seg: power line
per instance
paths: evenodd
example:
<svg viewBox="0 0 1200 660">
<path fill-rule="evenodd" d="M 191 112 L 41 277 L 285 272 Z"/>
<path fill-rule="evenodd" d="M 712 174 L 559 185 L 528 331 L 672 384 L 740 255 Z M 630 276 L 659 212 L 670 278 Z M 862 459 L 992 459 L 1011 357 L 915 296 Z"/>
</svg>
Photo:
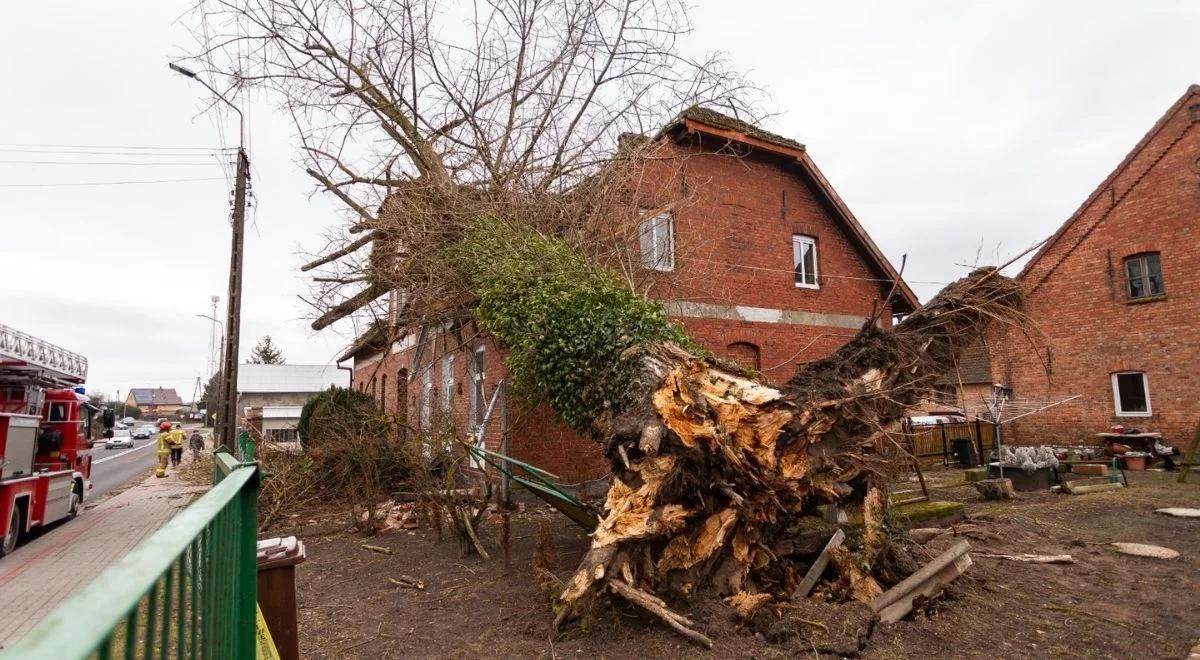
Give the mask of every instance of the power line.
<svg viewBox="0 0 1200 660">
<path fill-rule="evenodd" d="M 710 263 L 727 267 L 731 269 L 741 269 L 794 274 L 794 269 L 778 268 L 755 266 L 692 256 L 687 259 Z M 890 279 L 828 274 L 819 270 L 816 274 L 818 279 L 823 278 L 842 279 L 868 281 L 890 284 L 894 281 Z M 947 285 L 951 282 L 925 281 L 902 278 L 907 283 Z"/>
<path fill-rule="evenodd" d="M 1 183 L 0 188 L 26 188 L 59 187 L 99 186 L 118 185 L 126 185 L 149 184 L 215 181 L 224 181 L 225 177 L 207 177 L 205 178 L 167 179 L 157 180 L 93 182 L 42 183 L 13 184 Z"/>
<path fill-rule="evenodd" d="M 105 161 L 49 161 L 27 160 L 0 160 L 0 164 L 43 165 L 71 165 L 128 166 L 210 166 L 219 164 L 209 161 L 187 162 L 171 162 L 167 161 L 161 162 Z"/>
<path fill-rule="evenodd" d="M 231 150 L 231 148 L 196 147 L 180 146 L 176 147 L 158 146 L 116 145 L 76 144 L 30 143 L 0 143 L 0 147 L 33 147 L 56 148 L 101 149 L 123 149 L 157 151 L 206 151 Z"/>
<path fill-rule="evenodd" d="M 0 153 L 58 154 L 83 155 L 95 155 L 114 156 L 119 155 L 153 157 L 193 157 L 202 156 L 205 152 L 193 151 L 167 152 L 125 151 L 101 150 L 89 150 L 46 148 L 31 149 L 27 148 L 20 148 L 0 147 Z M 224 150 L 220 148 L 214 148 L 206 151 L 214 155 L 222 154 Z"/>
</svg>

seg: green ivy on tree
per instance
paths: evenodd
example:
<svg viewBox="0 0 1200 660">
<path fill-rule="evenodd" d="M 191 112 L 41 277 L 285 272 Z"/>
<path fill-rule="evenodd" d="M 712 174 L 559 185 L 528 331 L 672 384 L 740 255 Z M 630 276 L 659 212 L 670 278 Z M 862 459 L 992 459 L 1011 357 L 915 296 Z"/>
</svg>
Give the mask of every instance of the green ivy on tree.
<svg viewBox="0 0 1200 660">
<path fill-rule="evenodd" d="M 597 436 L 603 432 L 602 420 L 611 420 L 639 400 L 653 384 L 642 382 L 645 374 L 639 363 L 640 350 L 660 341 L 672 341 L 699 353 L 699 349 L 682 328 L 671 321 L 660 304 L 637 296 L 612 272 L 592 264 L 561 240 L 543 235 L 526 226 L 490 217 L 478 219 L 447 255 L 464 273 L 479 301 L 475 313 L 480 325 L 509 349 L 508 367 L 516 386 L 546 401 L 576 431 Z"/>
</svg>

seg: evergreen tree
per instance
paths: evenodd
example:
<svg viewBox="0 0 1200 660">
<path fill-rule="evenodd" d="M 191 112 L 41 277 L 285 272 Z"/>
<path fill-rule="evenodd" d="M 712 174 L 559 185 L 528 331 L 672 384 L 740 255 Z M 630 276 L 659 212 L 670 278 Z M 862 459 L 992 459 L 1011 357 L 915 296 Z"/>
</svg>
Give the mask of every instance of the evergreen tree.
<svg viewBox="0 0 1200 660">
<path fill-rule="evenodd" d="M 265 335 L 256 345 L 252 351 L 250 363 L 255 364 L 284 364 L 285 360 L 281 350 L 274 345 L 269 335 Z"/>
</svg>

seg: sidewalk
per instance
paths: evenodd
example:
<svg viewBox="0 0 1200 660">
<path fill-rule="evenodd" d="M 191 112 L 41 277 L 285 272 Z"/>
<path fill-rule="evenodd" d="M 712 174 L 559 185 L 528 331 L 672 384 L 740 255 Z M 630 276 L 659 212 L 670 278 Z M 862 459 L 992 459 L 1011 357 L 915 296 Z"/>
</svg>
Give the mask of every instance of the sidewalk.
<svg viewBox="0 0 1200 660">
<path fill-rule="evenodd" d="M 13 643 L 63 601 L 80 590 L 98 574 L 157 530 L 207 488 L 181 481 L 176 470 L 170 469 L 167 478 L 155 478 L 152 474 L 140 482 L 86 510 L 73 520 L 58 524 L 0 561 L 0 649 Z M 189 453 L 185 453 L 185 464 L 191 460 Z"/>
</svg>

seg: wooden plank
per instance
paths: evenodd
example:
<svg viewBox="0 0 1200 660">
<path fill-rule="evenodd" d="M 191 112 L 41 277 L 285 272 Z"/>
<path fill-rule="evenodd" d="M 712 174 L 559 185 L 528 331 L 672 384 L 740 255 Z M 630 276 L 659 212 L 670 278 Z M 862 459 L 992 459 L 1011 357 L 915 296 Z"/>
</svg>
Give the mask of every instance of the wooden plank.
<svg viewBox="0 0 1200 660">
<path fill-rule="evenodd" d="M 1076 486 L 1068 486 L 1069 481 L 1064 481 L 1064 485 L 1071 494 L 1078 495 L 1124 489 L 1124 485 L 1120 483 L 1107 483 L 1090 485 Z"/>
<path fill-rule="evenodd" d="M 828 565 L 829 561 L 828 554 L 832 549 L 841 545 L 845 539 L 845 532 L 839 528 L 830 539 L 812 565 L 793 594 L 793 599 L 799 599 L 807 597 Z"/>
<path fill-rule="evenodd" d="M 922 583 L 903 598 L 879 611 L 880 622 L 888 624 L 895 623 L 901 620 L 912 610 L 913 602 L 917 596 L 931 597 L 942 589 L 944 585 L 948 584 L 964 573 L 973 564 L 969 554 L 963 554 Z"/>
<path fill-rule="evenodd" d="M 964 572 L 972 563 L 968 553 L 971 544 L 966 540 L 961 540 L 900 583 L 875 599 L 869 605 L 880 617 L 882 623 L 895 623 L 911 612 L 913 600 L 919 596 L 931 596 Z"/>
</svg>

